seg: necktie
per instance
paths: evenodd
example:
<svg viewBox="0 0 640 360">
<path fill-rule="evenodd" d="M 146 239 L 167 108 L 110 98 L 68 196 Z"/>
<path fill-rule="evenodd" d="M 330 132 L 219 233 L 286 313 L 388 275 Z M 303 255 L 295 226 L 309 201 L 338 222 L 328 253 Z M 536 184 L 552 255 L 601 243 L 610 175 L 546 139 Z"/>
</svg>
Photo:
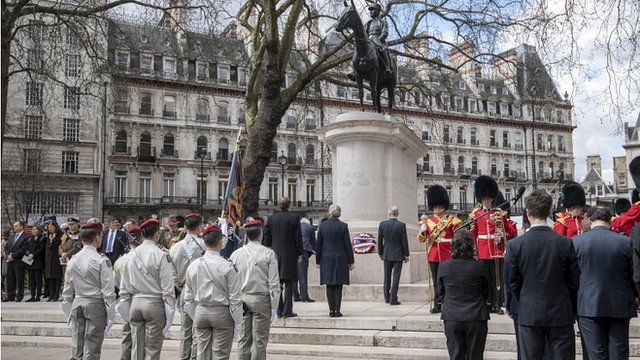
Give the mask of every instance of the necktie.
<svg viewBox="0 0 640 360">
<path fill-rule="evenodd" d="M 111 231 L 110 234 L 108 246 L 107 251 L 107 253 L 112 253 L 113 251 L 114 239 L 115 235 L 115 231 Z"/>
</svg>

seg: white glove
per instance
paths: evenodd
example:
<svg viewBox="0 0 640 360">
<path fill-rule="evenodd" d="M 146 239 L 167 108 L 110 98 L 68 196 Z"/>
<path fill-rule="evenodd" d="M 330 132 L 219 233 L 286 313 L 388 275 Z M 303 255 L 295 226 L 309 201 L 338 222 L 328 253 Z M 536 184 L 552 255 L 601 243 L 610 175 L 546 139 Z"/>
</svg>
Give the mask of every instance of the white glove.
<svg viewBox="0 0 640 360">
<path fill-rule="evenodd" d="M 240 336 L 241 328 L 241 323 L 239 324 L 234 325 L 234 338 L 238 338 Z"/>
<path fill-rule="evenodd" d="M 107 320 L 104 332 L 105 336 L 106 335 L 108 331 L 109 331 L 113 324 L 112 320 Z"/>
<path fill-rule="evenodd" d="M 427 229 L 426 225 L 424 224 L 422 224 L 421 227 L 420 232 L 425 232 Z"/>
<path fill-rule="evenodd" d="M 273 322 L 276 317 L 277 311 L 276 309 L 272 309 L 271 311 L 270 322 L 271 323 Z"/>
</svg>

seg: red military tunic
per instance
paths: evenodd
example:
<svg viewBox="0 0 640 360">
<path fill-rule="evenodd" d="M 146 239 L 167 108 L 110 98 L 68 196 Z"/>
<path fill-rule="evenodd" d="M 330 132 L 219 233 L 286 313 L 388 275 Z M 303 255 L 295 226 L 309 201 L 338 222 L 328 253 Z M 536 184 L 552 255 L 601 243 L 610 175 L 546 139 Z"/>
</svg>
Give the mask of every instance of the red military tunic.
<svg viewBox="0 0 640 360">
<path fill-rule="evenodd" d="M 623 215 L 614 217 L 611 222 L 611 226 L 612 230 L 621 234 L 628 236 L 630 236 L 631 229 L 640 221 L 640 202 L 636 202 L 638 203 L 633 204 L 629 210 Z"/>
<path fill-rule="evenodd" d="M 472 227 L 471 233 L 474 238 L 479 260 L 492 260 L 495 258 L 502 258 L 504 255 L 504 246 L 507 240 L 517 236 L 517 227 L 508 217 L 506 211 L 496 210 L 490 210 L 490 215 L 483 215 L 488 211 L 484 209 L 480 209 L 470 213 L 470 218 L 478 219 Z M 496 234 L 496 222 L 500 217 L 503 225 L 504 223 L 505 238 L 503 242 Z"/>
<path fill-rule="evenodd" d="M 582 223 L 584 216 L 581 214 L 575 217 L 571 215 L 568 211 L 563 211 L 556 214 L 556 221 L 554 225 L 553 230 L 557 233 L 566 237 L 572 238 L 582 233 Z"/>
<path fill-rule="evenodd" d="M 451 243 L 455 229 L 463 222 L 458 218 L 451 215 L 444 214 L 439 216 L 435 215 L 430 216 L 426 221 L 419 237 L 419 241 L 429 243 L 429 239 L 433 236 L 437 236 L 430 249 L 427 249 L 428 253 L 428 262 L 440 263 L 450 259 Z M 439 225 L 442 221 L 445 224 Z M 439 233 L 434 235 L 434 231 Z"/>
</svg>

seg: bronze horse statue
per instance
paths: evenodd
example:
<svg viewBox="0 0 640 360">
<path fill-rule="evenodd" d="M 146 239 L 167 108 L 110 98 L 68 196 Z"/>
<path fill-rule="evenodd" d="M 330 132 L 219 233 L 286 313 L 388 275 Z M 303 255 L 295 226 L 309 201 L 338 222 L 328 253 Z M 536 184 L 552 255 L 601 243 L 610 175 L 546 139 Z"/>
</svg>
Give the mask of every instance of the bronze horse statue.
<svg viewBox="0 0 640 360">
<path fill-rule="evenodd" d="M 361 19 L 352 0 L 349 5 L 345 0 L 344 5 L 346 9 L 339 18 L 335 26 L 335 31 L 342 32 L 347 29 L 351 29 L 354 35 L 356 51 L 354 55 L 352 64 L 359 92 L 360 110 L 364 112 L 363 96 L 364 98 L 363 84 L 363 80 L 367 80 L 370 86 L 373 103 L 373 107 L 377 113 L 382 113 L 381 98 L 382 89 L 387 88 L 389 113 L 393 108 L 395 99 L 394 94 L 397 76 L 397 67 L 394 60 L 390 66 L 392 70 L 391 74 L 387 72 L 381 58 L 375 45 L 368 37 Z"/>
</svg>

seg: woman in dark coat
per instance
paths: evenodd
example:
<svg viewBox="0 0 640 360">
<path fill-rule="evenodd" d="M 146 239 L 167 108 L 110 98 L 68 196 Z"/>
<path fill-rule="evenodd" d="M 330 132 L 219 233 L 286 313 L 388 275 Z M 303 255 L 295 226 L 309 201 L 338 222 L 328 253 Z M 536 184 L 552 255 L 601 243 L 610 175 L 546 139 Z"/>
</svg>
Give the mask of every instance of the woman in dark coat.
<svg viewBox="0 0 640 360">
<path fill-rule="evenodd" d="M 44 274 L 48 281 L 49 291 L 49 302 L 59 300 L 61 282 L 64 275 L 60 261 L 59 248 L 62 242 L 63 238 L 67 236 L 60 228 L 56 222 L 51 222 L 48 226 L 48 234 L 45 247 L 45 272 Z"/>
<path fill-rule="evenodd" d="M 353 269 L 354 263 L 354 256 L 348 226 L 347 224 L 339 220 L 341 213 L 341 208 L 336 205 L 332 205 L 329 209 L 330 216 L 327 221 L 322 222 L 318 228 L 316 255 L 316 262 L 320 267 L 320 281 L 321 285 L 326 285 L 326 293 L 330 311 L 329 317 L 341 317 L 342 315 L 340 311 L 341 305 L 343 285 L 349 285 L 349 271 Z"/>
<path fill-rule="evenodd" d="M 28 268 L 29 286 L 31 297 L 27 302 L 39 302 L 42 293 L 43 277 L 43 272 L 45 265 L 45 256 L 46 236 L 42 226 L 34 226 L 32 229 L 32 235 L 28 241 L 28 250 L 26 254 L 29 258 L 33 260 L 32 264 Z"/>
</svg>

